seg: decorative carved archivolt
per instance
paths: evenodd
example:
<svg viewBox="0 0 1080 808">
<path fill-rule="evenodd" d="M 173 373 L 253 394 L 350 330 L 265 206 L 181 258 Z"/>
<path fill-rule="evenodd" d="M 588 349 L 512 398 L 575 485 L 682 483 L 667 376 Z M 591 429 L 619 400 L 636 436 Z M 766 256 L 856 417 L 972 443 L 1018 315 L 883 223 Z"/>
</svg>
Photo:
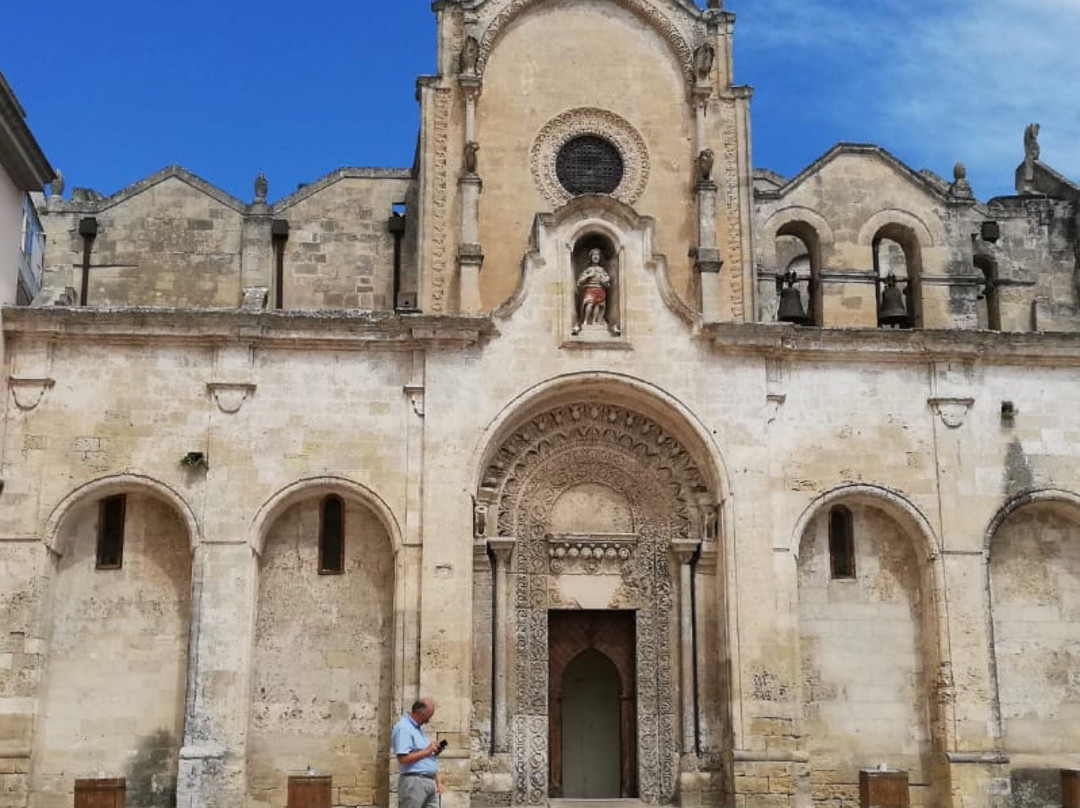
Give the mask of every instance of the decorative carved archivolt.
<svg viewBox="0 0 1080 808">
<path fill-rule="evenodd" d="M 643 137 L 629 122 L 612 112 L 596 108 L 576 108 L 561 113 L 546 124 L 535 138 L 530 155 L 530 167 L 537 186 L 546 199 L 556 207 L 560 207 L 574 198 L 561 184 L 556 171 L 556 162 L 560 149 L 573 138 L 584 135 L 597 135 L 609 141 L 618 149 L 623 161 L 623 178 L 611 196 L 628 205 L 632 205 L 642 194 L 647 184 L 650 168 L 648 151 Z"/>
<path fill-rule="evenodd" d="M 671 641 L 675 627 L 672 546 L 701 537 L 695 508 L 707 489 L 704 476 L 684 446 L 651 418 L 611 404 L 583 403 L 561 406 L 530 419 L 500 446 L 485 469 L 483 491 L 496 491 L 499 535 L 515 537 L 517 543 L 510 569 L 511 612 L 508 629 L 512 638 L 510 722 L 515 804 L 539 805 L 547 803 L 548 765 L 548 609 L 560 607 L 553 594 L 551 575 L 567 571 L 567 564 L 582 565 L 578 572 L 620 575 L 618 601 L 636 612 L 639 788 L 641 799 L 652 804 L 670 803 L 674 797 L 679 762 L 677 673 Z M 627 501 L 634 532 L 630 534 L 550 534 L 553 508 L 565 492 L 587 484 L 602 484 Z"/>
<path fill-rule="evenodd" d="M 694 71 L 694 52 L 686 38 L 672 20 L 657 8 L 648 0 L 617 0 L 618 3 L 654 26 L 669 43 L 676 55 L 688 83 L 693 81 Z M 531 6 L 536 5 L 544 0 L 511 0 L 491 21 L 480 36 L 480 50 L 476 65 L 476 74 L 483 75 L 487 62 L 501 33 L 509 22 Z"/>
</svg>

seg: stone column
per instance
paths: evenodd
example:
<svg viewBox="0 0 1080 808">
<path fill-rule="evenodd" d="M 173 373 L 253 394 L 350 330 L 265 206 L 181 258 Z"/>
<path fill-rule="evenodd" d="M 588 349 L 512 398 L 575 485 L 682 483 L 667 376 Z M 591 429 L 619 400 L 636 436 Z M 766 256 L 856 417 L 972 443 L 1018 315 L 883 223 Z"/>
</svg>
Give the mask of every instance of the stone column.
<svg viewBox="0 0 1080 808">
<path fill-rule="evenodd" d="M 696 729 L 696 706 L 695 679 L 692 562 L 700 547 L 698 540 L 674 540 L 672 544 L 672 552 L 679 569 L 680 700 L 682 725 L 681 747 L 684 757 L 697 754 Z"/>
<path fill-rule="evenodd" d="M 184 744 L 180 752 L 177 808 L 232 808 L 246 801 L 246 744 L 250 699 L 250 663 L 252 652 L 257 582 L 257 558 L 247 542 L 203 543 L 196 550 L 193 567 L 193 609 L 189 659 L 188 691 L 185 714 Z"/>
<path fill-rule="evenodd" d="M 494 696 L 492 732 L 492 742 L 494 753 L 508 752 L 508 712 L 507 708 L 508 678 L 507 666 L 508 656 L 509 569 L 516 541 L 512 538 L 491 538 L 486 542 L 494 558 L 494 613 L 493 618 L 494 632 L 493 636 L 494 654 Z"/>
<path fill-rule="evenodd" d="M 477 313 L 481 308 L 479 276 L 483 261 L 483 254 L 479 239 L 479 200 L 482 184 L 480 177 L 471 172 L 463 175 L 459 181 L 462 201 L 461 243 L 459 248 L 458 259 L 460 278 L 460 312 L 469 314 Z"/>
<path fill-rule="evenodd" d="M 472 314 L 480 311 L 481 306 L 479 282 L 479 276 L 483 261 L 479 232 L 479 200 L 482 187 L 482 182 L 476 171 L 476 108 L 482 86 L 481 80 L 473 74 L 459 77 L 459 83 L 465 98 L 465 141 L 467 150 L 472 149 L 471 156 L 466 157 L 465 172 L 459 181 L 462 205 L 461 231 L 458 263 L 460 276 L 459 309 L 462 313 Z"/>
</svg>

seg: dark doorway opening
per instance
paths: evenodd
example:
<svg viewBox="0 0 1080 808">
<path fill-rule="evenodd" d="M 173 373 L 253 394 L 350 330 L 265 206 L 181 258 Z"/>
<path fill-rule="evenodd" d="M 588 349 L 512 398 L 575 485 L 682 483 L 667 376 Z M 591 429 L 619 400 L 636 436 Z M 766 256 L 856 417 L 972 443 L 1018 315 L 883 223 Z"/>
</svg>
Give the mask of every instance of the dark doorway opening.
<svg viewBox="0 0 1080 808">
<path fill-rule="evenodd" d="M 637 752 L 635 656 L 635 624 L 633 611 L 550 611 L 549 616 L 549 657 L 550 797 L 589 799 L 632 797 L 637 796 Z"/>
</svg>

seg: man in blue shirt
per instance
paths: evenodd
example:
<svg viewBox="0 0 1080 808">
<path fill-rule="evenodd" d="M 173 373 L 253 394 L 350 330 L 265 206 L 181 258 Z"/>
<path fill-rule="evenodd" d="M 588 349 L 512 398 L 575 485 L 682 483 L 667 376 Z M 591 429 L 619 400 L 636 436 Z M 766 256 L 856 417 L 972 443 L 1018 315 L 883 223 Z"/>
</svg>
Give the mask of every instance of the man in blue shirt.
<svg viewBox="0 0 1080 808">
<path fill-rule="evenodd" d="M 441 750 L 437 743 L 428 739 L 422 728 L 434 715 L 435 705 L 430 698 L 422 698 L 413 703 L 410 713 L 401 717 L 392 730 L 391 744 L 398 761 L 400 775 L 398 793 L 399 808 L 438 808 L 438 797 L 444 790 L 439 778 L 436 757 Z"/>
</svg>

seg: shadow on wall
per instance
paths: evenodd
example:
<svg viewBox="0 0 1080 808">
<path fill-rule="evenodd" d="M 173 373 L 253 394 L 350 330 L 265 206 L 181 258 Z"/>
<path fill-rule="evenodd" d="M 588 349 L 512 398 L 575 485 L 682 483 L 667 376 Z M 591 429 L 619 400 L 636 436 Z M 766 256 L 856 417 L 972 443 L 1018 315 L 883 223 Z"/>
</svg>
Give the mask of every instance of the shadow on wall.
<svg viewBox="0 0 1080 808">
<path fill-rule="evenodd" d="M 1005 494 L 1014 494 L 1029 490 L 1034 487 L 1035 482 L 1028 458 L 1025 454 L 1019 440 L 1013 440 L 1008 447 L 1005 466 Z"/>
<path fill-rule="evenodd" d="M 140 737 L 127 774 L 126 804 L 142 808 L 175 808 L 177 804 L 177 778 L 176 741 L 171 733 L 166 730 L 161 730 L 151 735 Z"/>
</svg>

